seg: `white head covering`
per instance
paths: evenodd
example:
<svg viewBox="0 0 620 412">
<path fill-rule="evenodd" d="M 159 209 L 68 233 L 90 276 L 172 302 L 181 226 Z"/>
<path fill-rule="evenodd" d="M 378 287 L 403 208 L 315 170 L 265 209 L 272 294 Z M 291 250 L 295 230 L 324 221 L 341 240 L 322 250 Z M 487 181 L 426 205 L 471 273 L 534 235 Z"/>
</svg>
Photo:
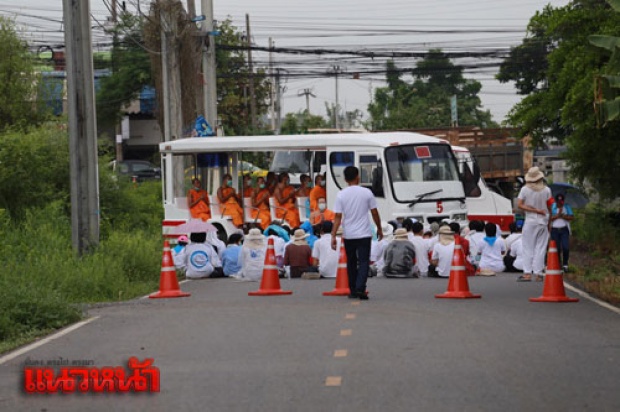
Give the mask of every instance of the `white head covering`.
<svg viewBox="0 0 620 412">
<path fill-rule="evenodd" d="M 438 232 L 439 236 L 439 243 L 445 246 L 450 244 L 454 242 L 454 233 L 449 226 L 445 225 L 440 227 Z"/>
<path fill-rule="evenodd" d="M 259 228 L 251 228 L 247 236 L 245 236 L 244 245 L 252 248 L 260 248 L 265 246 L 265 238 L 261 232 Z"/>
</svg>

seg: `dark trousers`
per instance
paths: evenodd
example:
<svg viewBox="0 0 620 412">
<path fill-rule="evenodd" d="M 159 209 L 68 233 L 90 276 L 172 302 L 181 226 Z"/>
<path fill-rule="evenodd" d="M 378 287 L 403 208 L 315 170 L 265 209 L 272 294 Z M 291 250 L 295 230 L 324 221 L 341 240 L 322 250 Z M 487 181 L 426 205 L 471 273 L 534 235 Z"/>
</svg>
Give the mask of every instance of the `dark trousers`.
<svg viewBox="0 0 620 412">
<path fill-rule="evenodd" d="M 367 238 L 353 239 L 344 239 L 344 245 L 347 258 L 347 267 L 349 286 L 351 293 L 366 293 L 366 284 L 369 272 L 370 257 L 371 241 L 371 237 Z"/>
<path fill-rule="evenodd" d="M 568 227 L 562 228 L 551 228 L 551 239 L 555 241 L 557 246 L 559 255 L 561 255 L 562 266 L 567 266 L 569 258 L 569 239 L 570 233 Z"/>
</svg>

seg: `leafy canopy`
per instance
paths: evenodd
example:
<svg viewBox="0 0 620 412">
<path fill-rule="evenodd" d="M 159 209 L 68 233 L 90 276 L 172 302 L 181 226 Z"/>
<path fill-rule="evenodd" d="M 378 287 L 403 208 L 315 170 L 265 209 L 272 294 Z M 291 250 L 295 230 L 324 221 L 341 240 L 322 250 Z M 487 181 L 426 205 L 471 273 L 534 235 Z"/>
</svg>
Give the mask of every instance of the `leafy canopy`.
<svg viewBox="0 0 620 412">
<path fill-rule="evenodd" d="M 528 27 L 528 36 L 521 45 L 513 49 L 501 68 L 498 78 L 503 82 L 515 81 L 519 92 L 525 95 L 524 99 L 513 108 L 509 115 L 509 122 L 519 128 L 522 136 L 530 135 L 533 147 L 543 147 L 552 142 L 565 143 L 568 150 L 566 156 L 571 168 L 571 172 L 577 181 L 588 180 L 603 197 L 613 197 L 620 193 L 620 181 L 613 176 L 620 175 L 620 124 L 610 125 L 606 128 L 598 128 L 592 101 L 594 79 L 600 73 L 609 57 L 608 52 L 590 44 L 589 36 L 595 34 L 617 36 L 620 32 L 620 13 L 613 13 L 609 5 L 603 0 L 576 0 L 561 8 L 547 7 L 533 16 Z M 538 45 L 540 53 L 537 58 L 545 60 L 532 65 L 530 60 L 519 58 L 534 45 Z"/>
<path fill-rule="evenodd" d="M 406 71 L 398 68 L 392 60 L 387 62 L 386 87 L 376 89 L 373 101 L 368 107 L 371 118 L 371 127 L 376 130 L 386 130 L 431 127 L 443 127 L 451 125 L 451 97 L 457 95 L 458 124 L 463 126 L 496 127 L 489 111 L 483 111 L 479 95 L 482 86 L 479 81 L 464 79 L 463 68 L 454 65 L 446 55 L 439 50 L 431 50 L 428 54 L 411 72 L 414 81 L 410 84 L 402 78 Z"/>
</svg>

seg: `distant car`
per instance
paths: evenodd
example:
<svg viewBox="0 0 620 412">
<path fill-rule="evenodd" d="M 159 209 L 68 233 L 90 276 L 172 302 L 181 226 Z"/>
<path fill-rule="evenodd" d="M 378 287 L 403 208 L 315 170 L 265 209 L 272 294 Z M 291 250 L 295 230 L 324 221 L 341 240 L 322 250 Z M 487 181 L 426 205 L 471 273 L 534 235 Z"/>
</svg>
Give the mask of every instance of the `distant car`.
<svg viewBox="0 0 620 412">
<path fill-rule="evenodd" d="M 120 162 L 114 161 L 111 162 L 112 170 L 120 175 L 127 176 L 131 178 L 135 177 L 138 181 L 149 180 L 157 180 L 161 179 L 161 169 L 147 161 L 139 160 L 125 160 Z"/>
</svg>

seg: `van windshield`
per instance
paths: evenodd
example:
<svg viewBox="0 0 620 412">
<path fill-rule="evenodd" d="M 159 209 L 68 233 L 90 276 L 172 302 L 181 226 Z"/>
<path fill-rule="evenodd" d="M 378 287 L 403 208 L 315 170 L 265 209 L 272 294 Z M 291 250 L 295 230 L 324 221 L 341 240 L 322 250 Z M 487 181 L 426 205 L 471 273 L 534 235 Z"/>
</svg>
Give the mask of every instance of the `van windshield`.
<svg viewBox="0 0 620 412">
<path fill-rule="evenodd" d="M 441 188 L 446 189 L 455 183 L 461 185 L 459 175 L 454 157 L 449 146 L 444 144 L 428 144 L 424 145 L 407 145 L 390 147 L 385 150 L 387 167 L 390 180 L 394 190 L 394 196 L 397 201 L 405 202 L 414 199 L 421 193 Z M 445 197 L 446 192 L 438 196 Z M 432 196 L 427 200 L 432 200 Z"/>
<path fill-rule="evenodd" d="M 294 173 L 309 173 L 310 171 L 311 151 L 276 151 L 274 156 L 270 170 L 277 173 L 283 172 Z"/>
</svg>

